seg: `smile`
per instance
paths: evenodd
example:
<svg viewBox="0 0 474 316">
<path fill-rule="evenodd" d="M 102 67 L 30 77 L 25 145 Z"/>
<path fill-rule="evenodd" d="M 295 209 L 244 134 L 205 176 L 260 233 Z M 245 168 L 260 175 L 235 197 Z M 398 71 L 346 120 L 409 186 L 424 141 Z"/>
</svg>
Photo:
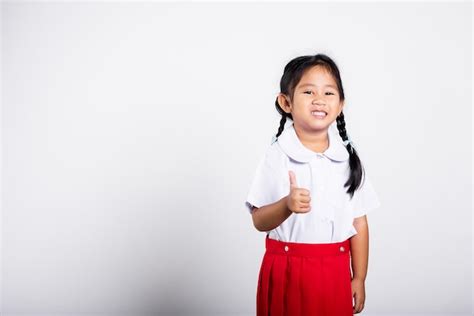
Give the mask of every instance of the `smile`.
<svg viewBox="0 0 474 316">
<path fill-rule="evenodd" d="M 326 112 L 318 111 L 314 111 L 310 113 L 312 114 L 312 115 L 318 118 L 323 118 L 327 116 L 327 113 Z"/>
</svg>

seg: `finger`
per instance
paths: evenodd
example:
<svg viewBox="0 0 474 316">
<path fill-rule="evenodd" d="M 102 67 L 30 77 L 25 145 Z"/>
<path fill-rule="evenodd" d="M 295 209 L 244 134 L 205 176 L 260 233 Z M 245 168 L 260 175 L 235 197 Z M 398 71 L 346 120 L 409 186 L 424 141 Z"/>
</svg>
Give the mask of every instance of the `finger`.
<svg viewBox="0 0 474 316">
<path fill-rule="evenodd" d="M 355 300 L 354 308 L 357 313 L 358 313 L 359 303 L 359 301 L 358 296 L 356 291 L 354 294 L 354 302 Z"/>
<path fill-rule="evenodd" d="M 299 194 L 303 196 L 308 196 L 310 195 L 310 191 L 308 189 L 300 188 L 299 187 L 298 192 Z"/>
<path fill-rule="evenodd" d="M 359 296 L 357 292 L 355 294 L 355 310 L 358 314 L 361 310 L 361 301 Z"/>
<path fill-rule="evenodd" d="M 300 200 L 298 203 L 299 208 L 300 207 L 306 207 L 304 208 L 309 207 L 311 206 L 310 202 L 305 202 Z"/>
<path fill-rule="evenodd" d="M 308 212 L 312 209 L 311 208 L 310 206 L 305 207 L 307 206 L 300 206 L 298 209 L 299 212 Z"/>
<path fill-rule="evenodd" d="M 295 209 L 299 211 L 305 209 L 309 209 L 311 207 L 310 203 L 305 203 L 298 200 L 299 201 L 296 201 Z"/>
<path fill-rule="evenodd" d="M 290 184 L 290 188 L 296 188 L 297 186 L 296 177 L 293 171 L 290 170 L 289 172 Z"/>
<path fill-rule="evenodd" d="M 308 208 L 312 205 L 309 203 L 299 201 L 298 202 L 297 206 L 301 208 Z"/>
<path fill-rule="evenodd" d="M 353 311 L 354 313 L 358 313 L 357 308 L 357 299 L 355 291 L 353 291 Z"/>
<path fill-rule="evenodd" d="M 310 203 L 311 201 L 311 196 L 302 195 L 299 197 L 299 201 L 303 203 Z"/>
<path fill-rule="evenodd" d="M 357 308 L 358 312 L 361 312 L 362 311 L 364 306 L 364 302 L 362 298 L 360 297 L 359 296 Z"/>
</svg>

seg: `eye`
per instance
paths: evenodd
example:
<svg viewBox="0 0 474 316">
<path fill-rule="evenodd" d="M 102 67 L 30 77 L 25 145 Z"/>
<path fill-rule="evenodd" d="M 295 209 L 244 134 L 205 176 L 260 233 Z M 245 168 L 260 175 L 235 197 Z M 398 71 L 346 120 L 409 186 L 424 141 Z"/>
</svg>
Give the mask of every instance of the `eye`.
<svg viewBox="0 0 474 316">
<path fill-rule="evenodd" d="M 310 94 L 313 92 L 309 90 L 302 92 L 306 94 Z M 331 92 L 326 92 L 326 94 L 333 95 L 335 94 Z"/>
</svg>

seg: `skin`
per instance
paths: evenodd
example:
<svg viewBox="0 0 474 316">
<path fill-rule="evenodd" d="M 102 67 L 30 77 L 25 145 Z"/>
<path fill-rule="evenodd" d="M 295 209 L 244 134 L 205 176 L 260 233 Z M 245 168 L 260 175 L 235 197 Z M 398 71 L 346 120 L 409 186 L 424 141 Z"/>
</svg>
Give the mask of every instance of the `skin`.
<svg viewBox="0 0 474 316">
<path fill-rule="evenodd" d="M 337 85 L 331 74 L 321 66 L 314 66 L 306 71 L 294 91 L 293 100 L 287 95 L 280 93 L 277 101 L 284 112 L 292 114 L 295 131 L 302 144 L 314 152 L 321 153 L 329 148 L 328 128 L 342 111 L 344 106 L 337 89 Z M 353 273 L 351 285 L 354 302 L 353 310 L 354 314 L 360 313 L 364 308 L 365 296 L 365 282 L 368 264 L 368 256 L 369 240 L 367 217 L 366 215 L 354 219 L 353 223 L 358 233 L 351 238 L 351 265 Z M 285 202 L 288 210 L 284 211 L 280 207 L 280 219 L 285 219 L 293 212 L 308 212 L 310 201 L 309 193 L 306 189 L 298 188 L 294 174 L 290 171 L 291 192 L 286 200 L 277 202 L 281 205 Z M 321 110 L 328 113 L 324 119 L 317 118 L 310 113 L 315 110 Z"/>
<path fill-rule="evenodd" d="M 359 313 L 364 309 L 365 297 L 365 281 L 367 273 L 368 265 L 369 235 L 367 219 L 366 215 L 354 219 L 353 224 L 357 231 L 357 234 L 350 238 L 351 252 L 350 250 L 353 274 L 351 284 L 352 290 L 352 294 L 354 298 L 354 303 L 353 310 L 354 314 Z"/>
</svg>

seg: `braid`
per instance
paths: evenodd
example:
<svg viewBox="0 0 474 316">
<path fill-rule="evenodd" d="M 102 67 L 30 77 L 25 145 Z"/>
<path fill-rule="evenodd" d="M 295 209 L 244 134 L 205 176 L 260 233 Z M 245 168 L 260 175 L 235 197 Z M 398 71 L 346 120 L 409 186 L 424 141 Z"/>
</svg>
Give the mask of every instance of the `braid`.
<svg viewBox="0 0 474 316">
<path fill-rule="evenodd" d="M 348 139 L 347 132 L 345 128 L 345 121 L 343 112 L 341 111 L 340 115 L 336 118 L 338 131 L 339 131 L 339 135 L 340 135 L 343 141 L 349 140 Z M 353 148 L 351 143 L 348 143 L 346 147 L 349 152 L 350 154 Z"/>
<path fill-rule="evenodd" d="M 283 115 L 281 117 L 280 123 L 277 134 L 276 133 L 276 137 L 277 137 L 283 132 L 286 121 L 286 117 L 287 116 Z"/>
<path fill-rule="evenodd" d="M 283 111 L 280 107 L 278 101 L 278 97 L 275 102 L 275 106 L 277 110 L 280 114 L 281 116 L 280 123 L 277 134 L 273 137 L 276 138 L 277 138 L 280 136 L 284 129 L 287 118 L 293 119 L 291 113 L 287 113 Z"/>
<path fill-rule="evenodd" d="M 346 148 L 349 153 L 349 166 L 351 170 L 349 178 L 344 185 L 345 187 L 349 186 L 347 192 L 353 197 L 355 191 L 360 185 L 364 171 L 362 164 L 355 148 L 353 147 L 351 142 L 347 142 Z M 343 112 L 341 111 L 340 115 L 336 118 L 338 131 L 343 141 L 349 140 L 345 126 L 345 121 Z"/>
</svg>

